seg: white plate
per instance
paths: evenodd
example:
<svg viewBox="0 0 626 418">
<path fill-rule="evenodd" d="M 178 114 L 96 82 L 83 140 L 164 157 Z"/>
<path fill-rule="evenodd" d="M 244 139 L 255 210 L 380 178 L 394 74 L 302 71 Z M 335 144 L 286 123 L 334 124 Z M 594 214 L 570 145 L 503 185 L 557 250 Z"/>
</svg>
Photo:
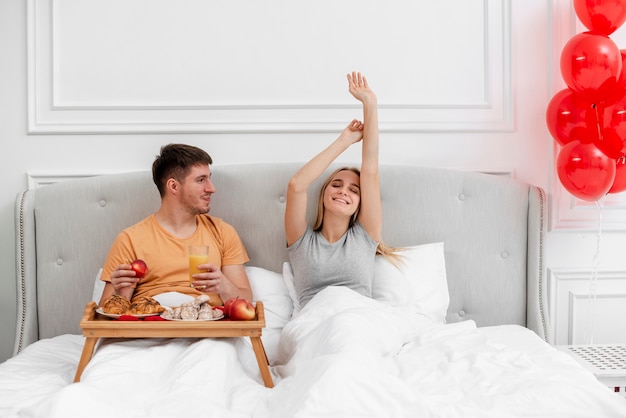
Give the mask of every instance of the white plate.
<svg viewBox="0 0 626 418">
<path fill-rule="evenodd" d="M 165 316 L 162 314 L 160 315 L 161 317 L 162 318 L 169 321 L 182 321 L 186 322 L 203 321 L 213 321 L 221 319 L 225 316 L 224 315 L 222 312 L 221 315 L 218 317 L 214 317 L 210 319 L 197 319 L 193 320 L 183 319 L 175 319 L 169 318 Z"/>
<path fill-rule="evenodd" d="M 113 314 L 104 312 L 101 307 L 100 307 L 96 309 L 96 312 L 102 315 L 112 318 L 116 318 L 116 319 L 123 315 L 130 316 L 141 318 L 152 316 L 159 316 L 160 314 L 161 313 L 141 314 L 122 314 L 122 315 L 118 314 Z"/>
<path fill-rule="evenodd" d="M 184 294 L 177 292 L 167 292 L 159 294 L 153 296 L 153 299 L 157 300 L 160 304 L 165 307 L 178 306 L 182 305 L 184 303 L 193 301 L 195 298 L 192 296 Z"/>
</svg>

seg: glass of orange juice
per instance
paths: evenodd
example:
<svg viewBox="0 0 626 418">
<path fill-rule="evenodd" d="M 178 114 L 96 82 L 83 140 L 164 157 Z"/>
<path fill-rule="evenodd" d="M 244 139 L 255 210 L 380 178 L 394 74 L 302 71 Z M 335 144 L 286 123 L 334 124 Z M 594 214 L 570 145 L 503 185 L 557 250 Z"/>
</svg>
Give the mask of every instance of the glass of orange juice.
<svg viewBox="0 0 626 418">
<path fill-rule="evenodd" d="M 189 274 L 190 286 L 194 286 L 191 284 L 194 280 L 193 275 L 202 272 L 202 271 L 198 269 L 198 265 L 204 264 L 208 264 L 208 259 L 209 247 L 202 245 L 193 245 L 188 247 L 189 259 Z"/>
</svg>

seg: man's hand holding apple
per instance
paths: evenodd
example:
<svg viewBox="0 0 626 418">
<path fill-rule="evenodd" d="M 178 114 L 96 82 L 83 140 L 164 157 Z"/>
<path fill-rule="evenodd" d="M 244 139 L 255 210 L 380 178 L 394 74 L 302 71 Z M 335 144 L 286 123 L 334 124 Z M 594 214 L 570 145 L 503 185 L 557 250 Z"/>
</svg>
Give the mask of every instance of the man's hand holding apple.
<svg viewBox="0 0 626 418">
<path fill-rule="evenodd" d="M 135 260 L 128 264 L 121 264 L 111 273 L 111 282 L 115 294 L 125 297 L 130 300 L 131 299 L 135 288 L 140 279 L 144 277 L 148 269 L 146 263 L 141 260 Z"/>
</svg>

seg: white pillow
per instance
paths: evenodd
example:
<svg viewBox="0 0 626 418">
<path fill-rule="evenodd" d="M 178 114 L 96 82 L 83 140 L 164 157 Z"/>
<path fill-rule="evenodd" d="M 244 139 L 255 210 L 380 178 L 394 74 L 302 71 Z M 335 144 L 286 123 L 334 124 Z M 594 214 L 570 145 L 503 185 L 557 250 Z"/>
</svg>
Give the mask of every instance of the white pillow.
<svg viewBox="0 0 626 418">
<path fill-rule="evenodd" d="M 103 291 L 106 283 L 104 281 L 100 280 L 102 272 L 102 268 L 100 268 L 96 276 L 93 288 L 92 295 L 92 300 L 96 302 L 98 305 L 102 295 Z"/>
<path fill-rule="evenodd" d="M 250 283 L 254 301 L 262 301 L 264 306 L 266 323 L 266 328 L 271 329 L 281 329 L 292 318 L 293 305 L 287 288 L 281 274 L 276 272 L 253 266 L 245 266 L 245 270 Z"/>
<path fill-rule="evenodd" d="M 449 296 L 445 266 L 444 249 L 443 242 L 407 247 L 406 251 L 400 253 L 402 261 L 400 268 L 395 267 L 383 256 L 376 256 L 372 295 L 374 299 L 396 306 L 409 306 L 414 308 L 416 312 L 424 315 L 436 322 L 444 323 L 450 300 Z"/>
<path fill-rule="evenodd" d="M 284 262 L 283 267 L 283 278 L 293 305 L 293 311 L 292 316 L 295 316 L 299 312 L 301 308 L 298 296 L 295 287 L 293 270 L 289 262 Z"/>
</svg>

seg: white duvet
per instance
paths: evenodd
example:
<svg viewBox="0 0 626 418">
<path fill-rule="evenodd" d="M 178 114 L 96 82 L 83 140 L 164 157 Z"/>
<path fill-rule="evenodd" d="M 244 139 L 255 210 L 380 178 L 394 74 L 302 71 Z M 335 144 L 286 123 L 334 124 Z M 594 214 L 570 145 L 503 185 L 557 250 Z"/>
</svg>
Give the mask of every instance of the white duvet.
<svg viewBox="0 0 626 418">
<path fill-rule="evenodd" d="M 626 417 L 626 401 L 605 387 L 567 355 L 549 346 L 530 331 L 518 326 L 477 328 L 472 321 L 441 325 L 401 308 L 394 308 L 357 295 L 348 289 L 331 287 L 321 292 L 279 332 L 270 329 L 262 337 L 271 362 L 275 386 L 272 390 L 263 386 L 249 343 L 246 339 L 171 339 L 107 340 L 98 346 L 79 383 L 72 383 L 84 339 L 80 336 L 66 335 L 38 342 L 28 347 L 19 355 L 0 365 L 0 417 L 414 417 Z"/>
</svg>

